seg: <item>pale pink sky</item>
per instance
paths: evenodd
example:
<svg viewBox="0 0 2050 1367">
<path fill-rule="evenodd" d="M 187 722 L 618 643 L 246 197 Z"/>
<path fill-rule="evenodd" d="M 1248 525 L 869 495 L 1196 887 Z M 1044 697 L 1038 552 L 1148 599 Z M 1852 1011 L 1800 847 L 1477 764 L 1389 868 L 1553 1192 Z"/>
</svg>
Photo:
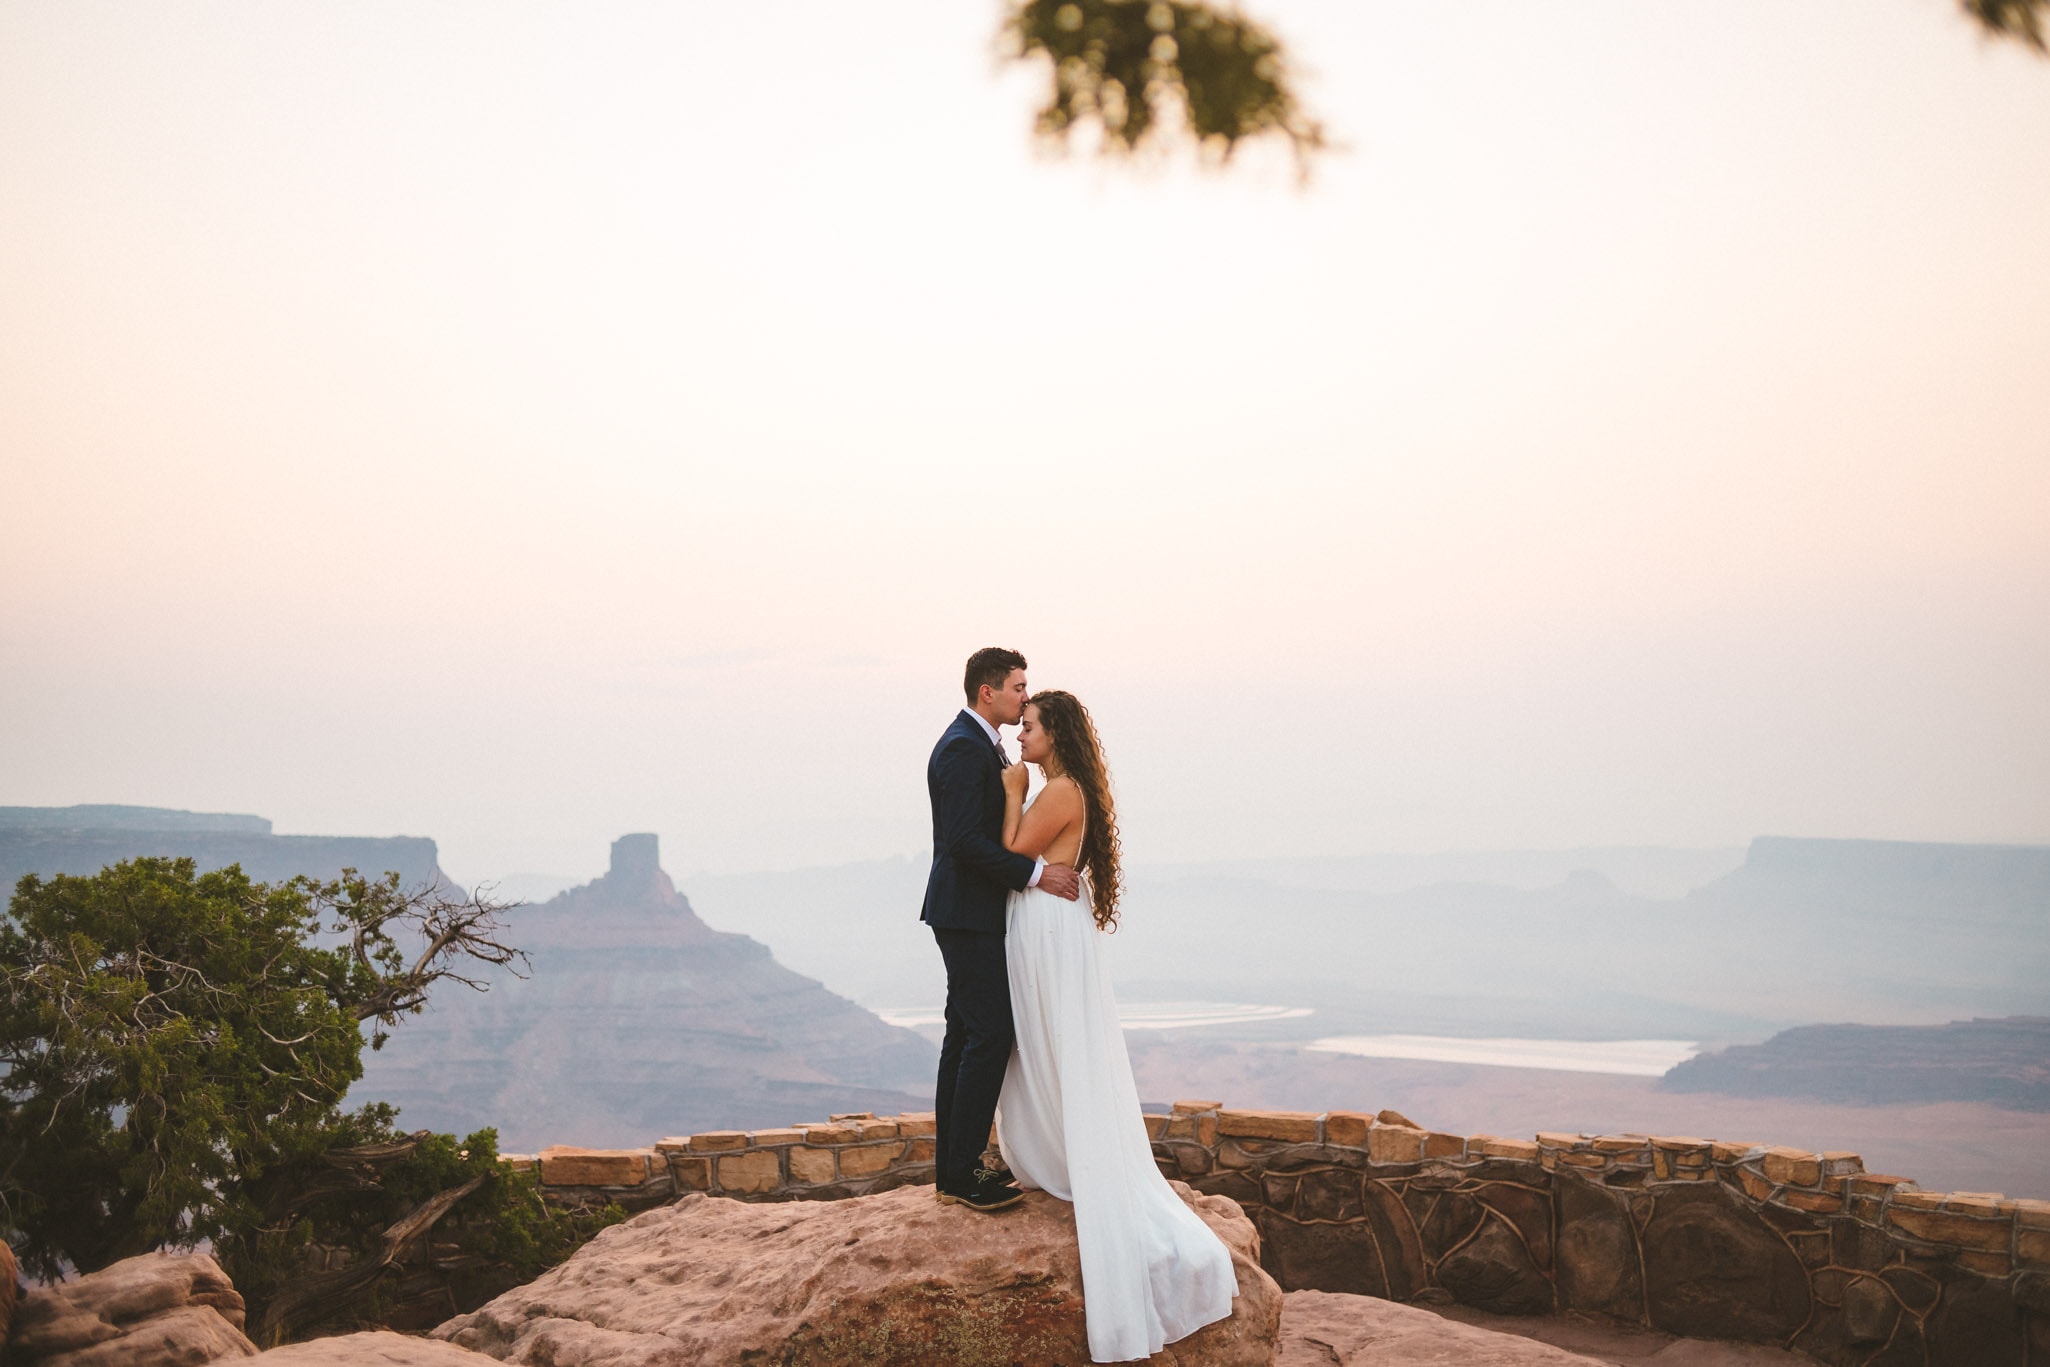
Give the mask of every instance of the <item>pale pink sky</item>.
<svg viewBox="0 0 2050 1367">
<path fill-rule="evenodd" d="M 1026 136 L 1036 85 L 993 61 L 994 3 L 740 5 L 0 2 L 0 804 L 131 802 L 265 813 L 283 830 L 432 834 L 458 875 L 597 871 L 612 835 L 654 829 L 674 870 L 806 865 L 924 848 L 923 762 L 970 648 L 1012 643 L 1099 710 L 1136 859 L 1620 843 L 1731 844 L 1765 833 L 2050 841 L 2050 62 L 1980 40 L 1948 0 L 1416 4 L 1264 0 L 1254 8 L 1301 51 L 1312 101 L 1347 147 L 1300 193 L 1278 154 L 1221 177 L 1044 158 Z"/>
</svg>

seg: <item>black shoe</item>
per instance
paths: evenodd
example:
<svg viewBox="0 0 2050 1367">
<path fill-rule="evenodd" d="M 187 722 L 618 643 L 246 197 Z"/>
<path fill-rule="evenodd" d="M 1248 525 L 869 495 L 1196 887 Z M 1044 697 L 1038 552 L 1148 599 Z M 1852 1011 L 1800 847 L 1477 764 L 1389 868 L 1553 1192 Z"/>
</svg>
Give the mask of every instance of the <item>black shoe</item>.
<svg viewBox="0 0 2050 1367">
<path fill-rule="evenodd" d="M 952 1195 L 952 1201 L 978 1211 L 987 1213 L 1002 1210 L 1020 1203 L 1025 1199 L 1025 1192 L 1007 1184 L 993 1183 L 980 1185 L 966 1193 Z"/>
<path fill-rule="evenodd" d="M 963 1191 L 986 1186 L 1004 1186 L 1016 1189 L 1016 1179 L 1006 1170 L 979 1167 L 972 1172 L 968 1188 L 960 1190 L 950 1188 L 942 1182 L 935 1181 L 935 1197 L 942 1203 L 950 1203 L 959 1198 Z"/>
<path fill-rule="evenodd" d="M 939 1189 L 938 1198 L 942 1204 L 964 1204 L 978 1211 L 989 1212 L 1005 1209 L 1024 1200 L 1024 1192 L 1000 1175 L 985 1169 L 977 1171 L 974 1185 L 964 1190 Z"/>
</svg>

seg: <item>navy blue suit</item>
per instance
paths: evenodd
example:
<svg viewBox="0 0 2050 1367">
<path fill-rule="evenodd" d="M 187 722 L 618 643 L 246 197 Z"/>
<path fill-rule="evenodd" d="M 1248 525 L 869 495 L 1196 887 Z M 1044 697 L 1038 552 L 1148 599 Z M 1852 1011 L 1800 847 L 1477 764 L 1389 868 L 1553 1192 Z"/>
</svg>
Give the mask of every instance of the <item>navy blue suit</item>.
<svg viewBox="0 0 2050 1367">
<path fill-rule="evenodd" d="M 1001 841 L 1005 799 L 1001 780 L 1002 758 L 974 716 L 964 710 L 941 737 L 928 762 L 927 779 L 933 822 L 933 858 L 920 919 L 932 926 L 947 968 L 946 1024 L 935 1094 L 935 1174 L 942 1190 L 967 1191 L 984 1150 L 1014 1039 L 1004 939 L 1008 892 L 1026 887 L 1036 861 L 1005 849 Z"/>
</svg>

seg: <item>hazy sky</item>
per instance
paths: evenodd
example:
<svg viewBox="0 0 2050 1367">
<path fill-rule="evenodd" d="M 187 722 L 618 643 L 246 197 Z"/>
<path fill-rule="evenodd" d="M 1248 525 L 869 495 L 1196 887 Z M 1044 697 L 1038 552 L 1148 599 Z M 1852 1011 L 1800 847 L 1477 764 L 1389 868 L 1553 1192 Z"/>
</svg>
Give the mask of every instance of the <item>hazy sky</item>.
<svg viewBox="0 0 2050 1367">
<path fill-rule="evenodd" d="M 2032 842 L 2050 833 L 2050 62 L 1980 39 L 1948 0 L 1397 4 L 1371 0 L 1258 0 L 1309 70 L 1305 91 L 1345 147 L 1299 192 L 1284 156 L 1254 154 L 1228 176 L 1045 157 L 1028 136 L 1039 75 L 998 65 L 995 0 L 755 5 L 0 1 L 0 804 L 126 802 L 266 813 L 285 831 L 432 834 L 454 873 L 597 872 L 613 835 L 658 830 L 673 871 L 819 864 L 925 847 L 924 761 L 974 646 L 1008 643 L 1095 707 L 1119 781 L 1130 855 L 1149 859 L 1617 843 L 1732 844 L 1762 832 Z"/>
</svg>

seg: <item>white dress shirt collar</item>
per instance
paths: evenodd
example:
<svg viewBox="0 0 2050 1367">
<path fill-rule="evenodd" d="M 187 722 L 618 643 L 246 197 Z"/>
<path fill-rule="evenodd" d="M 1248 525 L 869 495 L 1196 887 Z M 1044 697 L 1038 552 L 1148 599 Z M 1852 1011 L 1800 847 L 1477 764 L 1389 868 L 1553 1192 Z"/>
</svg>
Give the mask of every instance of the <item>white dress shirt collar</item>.
<svg viewBox="0 0 2050 1367">
<path fill-rule="evenodd" d="M 988 737 L 994 747 L 1002 748 L 1000 738 L 996 729 L 980 714 L 972 709 L 963 707 L 963 713 L 973 719 Z M 1047 863 L 1042 856 L 1034 859 L 1034 867 L 1026 885 L 1029 888 L 1038 886 Z"/>
<path fill-rule="evenodd" d="M 1000 736 L 996 728 L 977 712 L 970 708 L 962 708 L 963 713 L 974 720 L 987 736 L 992 744 L 1000 746 L 1001 742 Z"/>
</svg>

